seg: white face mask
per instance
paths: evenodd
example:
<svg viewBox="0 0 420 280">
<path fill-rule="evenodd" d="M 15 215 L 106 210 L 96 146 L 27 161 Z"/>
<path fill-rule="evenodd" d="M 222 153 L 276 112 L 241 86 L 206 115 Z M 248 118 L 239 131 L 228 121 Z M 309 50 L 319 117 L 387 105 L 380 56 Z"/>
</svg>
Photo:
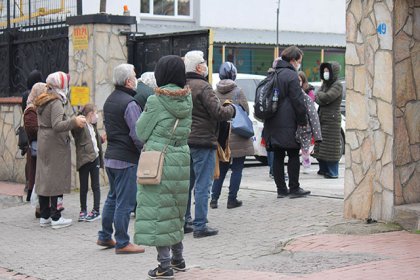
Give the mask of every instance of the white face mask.
<svg viewBox="0 0 420 280">
<path fill-rule="evenodd" d="M 323 74 L 324 80 L 328 81 L 330 77 L 330 76 L 329 72 L 324 72 Z"/>
<path fill-rule="evenodd" d="M 205 77 L 209 76 L 208 75 L 208 66 L 206 64 L 202 64 L 202 65 L 205 69 L 203 73 L 202 71 L 202 75 Z"/>
<path fill-rule="evenodd" d="M 134 77 L 134 88 L 132 89 L 136 90 L 138 85 L 138 81 L 137 78 Z"/>
<path fill-rule="evenodd" d="M 300 71 L 299 70 L 301 66 L 302 65 L 298 63 L 296 66 L 296 71 Z"/>
<path fill-rule="evenodd" d="M 97 114 L 93 114 L 91 118 L 91 124 L 96 124 L 98 120 L 98 114 L 96 113 Z"/>
</svg>

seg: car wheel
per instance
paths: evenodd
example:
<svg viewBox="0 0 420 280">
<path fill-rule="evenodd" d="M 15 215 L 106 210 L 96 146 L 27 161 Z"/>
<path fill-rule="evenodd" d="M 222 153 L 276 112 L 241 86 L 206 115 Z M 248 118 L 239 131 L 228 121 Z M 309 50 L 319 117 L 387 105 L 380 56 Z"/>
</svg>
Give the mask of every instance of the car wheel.
<svg viewBox="0 0 420 280">
<path fill-rule="evenodd" d="M 255 156 L 256 160 L 260 162 L 265 165 L 268 165 L 268 161 L 267 157 L 263 156 Z"/>
</svg>

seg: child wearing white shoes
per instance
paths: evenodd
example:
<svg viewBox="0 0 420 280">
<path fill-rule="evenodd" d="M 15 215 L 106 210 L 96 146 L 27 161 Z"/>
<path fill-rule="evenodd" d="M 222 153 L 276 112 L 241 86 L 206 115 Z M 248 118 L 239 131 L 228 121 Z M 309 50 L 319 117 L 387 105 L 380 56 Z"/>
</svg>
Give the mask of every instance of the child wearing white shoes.
<svg viewBox="0 0 420 280">
<path fill-rule="evenodd" d="M 76 167 L 79 172 L 80 186 L 80 201 L 81 209 L 78 220 L 80 222 L 86 221 L 91 222 L 100 219 L 100 189 L 99 172 L 100 168 L 103 168 L 102 145 L 103 140 L 99 135 L 96 126 L 98 118 L 96 107 L 94 104 L 86 104 L 81 111 L 81 115 L 85 116 L 86 120 L 86 126 L 83 128 L 77 128 L 72 130 L 72 134 L 75 140 L 76 148 Z M 93 208 L 91 212 L 87 213 L 87 199 L 89 176 L 91 180 L 91 186 L 93 194 Z"/>
</svg>

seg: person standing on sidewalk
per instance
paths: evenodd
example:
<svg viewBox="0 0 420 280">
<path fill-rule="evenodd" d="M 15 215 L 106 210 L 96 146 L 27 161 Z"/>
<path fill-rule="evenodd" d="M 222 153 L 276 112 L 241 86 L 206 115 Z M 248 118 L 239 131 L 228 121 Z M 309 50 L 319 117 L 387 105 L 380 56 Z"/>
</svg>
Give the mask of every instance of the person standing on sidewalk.
<svg viewBox="0 0 420 280">
<path fill-rule="evenodd" d="M 149 277 L 156 279 L 169 279 L 173 277 L 173 269 L 180 271 L 185 270 L 185 262 L 183 256 L 183 242 L 184 236 L 183 227 L 185 222 L 184 215 L 187 206 L 188 198 L 190 166 L 190 154 L 187 142 L 191 128 L 192 100 L 189 88 L 185 87 L 186 83 L 184 63 L 180 56 L 170 55 L 161 58 L 157 63 L 155 72 L 158 88 L 155 89 L 156 95 L 149 96 L 145 109 L 137 123 L 137 135 L 144 145 L 146 151 L 162 151 L 166 149 L 163 166 L 162 179 L 159 185 L 138 185 L 137 200 L 137 210 L 134 241 L 138 244 L 156 246 L 158 254 L 157 258 L 159 265 L 148 273 Z"/>
<path fill-rule="evenodd" d="M 26 101 L 27 105 L 24 111 L 23 119 L 25 131 L 27 135 L 28 139 L 27 162 L 27 178 L 28 186 L 27 201 L 30 201 L 31 195 L 35 184 L 36 168 L 37 153 L 36 149 L 37 145 L 38 125 L 38 119 L 36 109 L 34 102 L 39 95 L 46 92 L 47 88 L 45 83 L 40 82 L 33 85 L 32 89 Z M 35 211 L 35 217 L 40 218 L 40 209 L 38 205 Z"/>
<path fill-rule="evenodd" d="M 309 88 L 306 76 L 303 71 L 299 71 L 298 74 L 301 87 L 304 92 L 304 98 L 306 109 L 308 122 L 307 126 L 298 126 L 296 133 L 296 138 L 297 142 L 301 144 L 301 155 L 302 159 L 303 173 L 308 173 L 311 165 L 310 150 L 312 139 L 314 139 L 314 142 L 322 142 L 322 137 L 318 114 L 313 101 L 314 95 L 313 90 L 305 91 Z"/>
<path fill-rule="evenodd" d="M 69 131 L 77 127 L 83 128 L 86 124 L 86 120 L 84 116 L 79 116 L 69 119 L 65 113 L 63 105 L 67 103 L 68 77 L 66 73 L 60 72 L 56 72 L 49 75 L 46 80 L 47 86 L 47 91 L 39 95 L 36 99 L 34 103 L 37 108 L 38 121 L 37 154 L 37 163 L 35 183 L 35 191 L 39 198 L 41 215 L 40 222 L 40 227 L 52 226 L 53 229 L 63 228 L 71 225 L 72 219 L 65 219 L 57 208 L 57 204 L 58 196 L 66 193 L 70 193 L 71 187 L 71 157 L 70 138 Z"/>
<path fill-rule="evenodd" d="M 21 152 L 23 156 L 26 152 L 25 176 L 26 179 L 25 190 L 27 190 L 27 194 L 26 201 L 30 201 L 31 196 L 34 184 L 35 174 L 30 172 L 35 172 L 33 165 L 35 164 L 31 158 L 30 149 L 27 145 Z M 33 87 L 36 83 L 44 82 L 43 76 L 39 70 L 34 70 L 29 73 L 27 80 L 27 88 L 22 94 L 22 102 L 21 104 L 22 110 L 23 115 L 28 105 L 28 99 Z M 32 107 L 29 114 L 29 119 L 37 121 L 36 115 L 36 111 L 33 105 L 34 97 L 31 101 L 32 105 L 30 106 Z M 39 213 L 40 212 L 36 212 L 35 215 L 38 218 L 40 218 Z M 28 146 L 31 142 L 28 138 Z M 35 115 L 35 119 L 34 117 L 33 113 Z M 27 134 L 26 127 L 25 129 Z M 26 136 L 29 138 L 29 135 Z M 38 95 L 41 93 L 40 91 Z"/>
<path fill-rule="evenodd" d="M 186 221 L 191 220 L 191 200 L 192 190 L 194 187 L 195 209 L 195 218 L 193 222 L 194 238 L 198 238 L 216 235 L 219 231 L 206 226 L 207 220 L 209 192 L 212 185 L 216 161 L 217 138 L 219 129 L 218 124 L 221 121 L 226 121 L 231 119 L 235 114 L 235 107 L 229 102 L 222 105 L 213 90 L 211 85 L 207 82 L 208 70 L 207 64 L 202 51 L 190 51 L 185 55 L 184 60 L 186 68 L 186 72 L 187 84 L 191 89 L 193 104 L 191 133 L 188 140 L 188 144 L 190 148 L 191 161 L 189 198 L 186 215 Z M 191 232 L 191 228 L 187 224 L 184 231 Z"/>
<path fill-rule="evenodd" d="M 306 109 L 304 101 L 304 94 L 300 87 L 297 71 L 300 67 L 302 61 L 303 53 L 297 46 L 290 46 L 283 51 L 281 57 L 275 66 L 275 71 L 277 74 L 277 82 L 279 93 L 278 108 L 275 116 L 269 119 L 265 120 L 264 125 L 263 136 L 267 143 L 267 147 L 268 151 L 274 151 L 274 160 L 273 164 L 274 178 L 277 188 L 277 197 L 282 198 L 288 196 L 291 198 L 303 197 L 311 193 L 305 190 L 300 187 L 299 179 L 300 165 L 299 154 L 300 146 L 297 142 L 295 136 L 298 125 L 303 126 L 307 125 Z M 289 180 L 289 189 L 287 188 L 284 173 L 284 160 L 287 152 L 288 158 L 287 168 Z"/>
<path fill-rule="evenodd" d="M 79 222 L 86 221 L 91 222 L 100 219 L 100 183 L 99 172 L 100 168 L 103 168 L 102 147 L 102 140 L 97 130 L 96 126 L 98 118 L 96 107 L 94 104 L 89 103 L 84 106 L 80 114 L 86 117 L 87 125 L 83 128 L 77 128 L 71 131 L 74 139 L 75 139 L 76 153 L 76 167 L 79 172 L 80 188 L 80 201 L 81 209 L 78 220 Z M 89 174 L 91 181 L 91 186 L 94 200 L 92 212 L 87 213 L 87 197 L 89 181 Z"/>
<path fill-rule="evenodd" d="M 330 179 L 334 179 L 338 178 L 338 173 L 339 161 L 341 158 L 341 116 L 340 107 L 342 96 L 343 87 L 338 78 L 340 71 L 340 66 L 338 62 L 334 61 L 332 62 L 322 63 L 320 67 L 320 75 L 323 82 L 320 89 L 317 92 L 315 101 L 319 106 L 319 118 L 321 126 L 321 130 L 323 135 L 323 142 L 315 144 L 314 152 L 313 156 L 319 161 L 319 169 L 318 174 Z"/>
<path fill-rule="evenodd" d="M 227 208 L 230 209 L 242 206 L 242 201 L 237 199 L 237 194 L 239 190 L 242 177 L 242 172 L 246 156 L 255 154 L 254 153 L 252 138 L 245 138 L 230 131 L 229 140 L 229 145 L 231 152 L 231 162 L 225 162 L 219 161 L 220 170 L 220 174 L 219 178 L 214 180 L 212 188 L 210 207 L 214 209 L 218 207 L 218 202 L 225 177 L 229 169 L 233 170 L 230 179 L 228 200 L 227 203 Z M 217 85 L 216 96 L 223 102 L 227 100 L 233 100 L 233 103 L 241 106 L 249 114 L 248 102 L 243 90 L 238 87 L 235 82 L 237 70 L 234 64 L 230 62 L 225 62 L 220 66 L 219 73 L 220 81 Z"/>
<path fill-rule="evenodd" d="M 105 166 L 109 181 L 109 192 L 103 208 L 102 217 L 102 228 L 98 233 L 97 245 L 109 248 L 115 247 L 116 254 L 123 254 L 144 253 L 144 248 L 134 244 L 130 243 L 130 237 L 128 234 L 128 228 L 130 219 L 130 215 L 136 204 L 136 193 L 137 189 L 136 178 L 137 165 L 142 147 L 142 143 L 138 140 L 135 129 L 136 122 L 140 116 L 141 110 L 134 98 L 137 86 L 137 80 L 133 65 L 129 64 L 121 64 L 114 68 L 113 77 L 115 89 L 106 100 L 104 106 L 104 123 L 108 142 L 107 149 L 105 153 Z M 115 230 L 115 240 L 111 238 Z"/>
</svg>

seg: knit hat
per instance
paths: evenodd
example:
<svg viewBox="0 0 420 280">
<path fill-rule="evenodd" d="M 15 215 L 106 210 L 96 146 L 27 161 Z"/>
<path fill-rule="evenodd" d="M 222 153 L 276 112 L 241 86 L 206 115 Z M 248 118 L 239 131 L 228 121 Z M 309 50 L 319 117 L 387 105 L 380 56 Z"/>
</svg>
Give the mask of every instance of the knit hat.
<svg viewBox="0 0 420 280">
<path fill-rule="evenodd" d="M 46 80 L 47 86 L 49 90 L 56 93 L 60 95 L 64 103 L 67 101 L 67 91 L 68 87 L 69 77 L 66 73 L 59 71 L 49 75 Z"/>
<path fill-rule="evenodd" d="M 27 100 L 27 104 L 26 108 L 33 105 L 34 100 L 42 93 L 43 93 L 47 90 L 46 85 L 45 83 L 39 82 L 35 84 L 34 84 L 29 95 Z"/>
<path fill-rule="evenodd" d="M 205 62 L 204 55 L 202 51 L 200 51 L 194 50 L 196 51 L 191 51 L 187 52 L 184 58 L 184 60 L 186 72 L 195 72 L 196 70 L 197 65 L 198 65 Z"/>
<path fill-rule="evenodd" d="M 183 89 L 186 83 L 185 66 L 183 61 L 181 57 L 174 55 L 168 55 L 160 58 L 156 65 L 155 69 L 154 74 L 156 78 L 156 82 L 159 87 L 169 84 L 175 84 Z"/>
<path fill-rule="evenodd" d="M 234 64 L 230 62 L 225 62 L 220 66 L 219 71 L 219 76 L 220 80 L 224 80 L 229 79 L 234 81 L 235 79 L 236 81 L 237 70 Z"/>
</svg>

